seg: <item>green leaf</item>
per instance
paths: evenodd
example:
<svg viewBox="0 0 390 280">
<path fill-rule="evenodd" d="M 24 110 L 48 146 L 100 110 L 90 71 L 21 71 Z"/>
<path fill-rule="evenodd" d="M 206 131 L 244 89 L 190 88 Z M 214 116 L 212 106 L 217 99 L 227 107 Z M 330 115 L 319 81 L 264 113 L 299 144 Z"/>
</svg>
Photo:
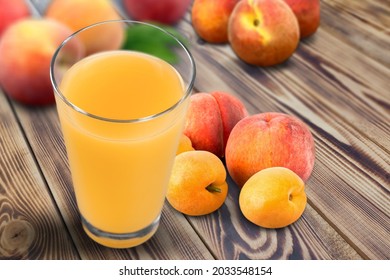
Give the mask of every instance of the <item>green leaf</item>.
<svg viewBox="0 0 390 280">
<path fill-rule="evenodd" d="M 145 25 L 136 25 L 128 26 L 126 30 L 126 35 L 124 43 L 122 46 L 122 49 L 138 51 L 144 52 L 153 55 L 162 59 L 170 63 L 174 63 L 178 61 L 178 58 L 175 52 L 174 47 L 178 45 L 177 41 L 172 37 L 166 34 L 155 28 Z M 171 34 L 175 37 L 181 42 L 185 45 L 188 45 L 188 41 L 174 28 L 170 26 L 158 25 L 158 26 Z"/>
</svg>

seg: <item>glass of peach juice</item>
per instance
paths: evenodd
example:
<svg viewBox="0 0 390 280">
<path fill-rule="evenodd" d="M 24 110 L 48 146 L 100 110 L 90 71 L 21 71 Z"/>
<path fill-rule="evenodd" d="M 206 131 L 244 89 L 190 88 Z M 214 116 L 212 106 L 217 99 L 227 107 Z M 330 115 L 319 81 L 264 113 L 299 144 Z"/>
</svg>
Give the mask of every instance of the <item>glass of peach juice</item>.
<svg viewBox="0 0 390 280">
<path fill-rule="evenodd" d="M 91 239 L 105 246 L 115 248 L 127 248 L 136 246 L 151 238 L 158 228 L 172 166 L 184 125 L 187 109 L 195 78 L 195 65 L 192 55 L 182 42 L 169 33 L 151 24 L 125 20 L 102 22 L 86 27 L 74 33 L 61 44 L 53 56 L 50 73 L 56 99 L 56 104 L 68 158 L 77 205 L 84 230 Z M 109 43 L 114 41 L 112 36 L 104 36 L 106 27 L 116 25 L 123 33 L 125 29 L 139 27 L 157 32 L 158 36 L 144 36 L 143 41 L 150 40 L 146 45 L 158 50 L 159 44 L 166 49 L 166 38 L 170 43 L 170 50 L 175 53 L 176 61 L 169 63 L 157 57 L 138 50 L 123 50 Z M 82 50 L 82 39 L 94 40 L 94 35 L 97 40 L 106 40 L 104 48 L 85 54 Z"/>
</svg>

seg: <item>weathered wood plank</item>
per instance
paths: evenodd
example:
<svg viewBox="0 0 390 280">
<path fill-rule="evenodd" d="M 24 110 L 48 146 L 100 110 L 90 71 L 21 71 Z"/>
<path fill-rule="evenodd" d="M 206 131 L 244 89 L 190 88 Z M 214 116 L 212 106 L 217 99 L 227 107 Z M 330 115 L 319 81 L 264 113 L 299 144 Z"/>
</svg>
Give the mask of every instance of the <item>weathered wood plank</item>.
<svg viewBox="0 0 390 280">
<path fill-rule="evenodd" d="M 321 5 L 323 10 L 330 10 L 334 11 L 338 14 L 349 14 L 350 16 L 355 18 L 364 25 L 374 27 L 378 32 L 384 31 L 388 31 L 390 23 L 390 19 L 389 15 L 390 11 L 390 7 L 388 1 L 378 0 L 363 0 L 359 1 L 351 0 L 321 0 Z M 354 25 L 354 23 L 349 23 L 346 25 Z M 329 22 L 330 21 L 326 21 L 328 26 Z"/>
<path fill-rule="evenodd" d="M 390 43 L 390 3 L 383 1 L 377 1 L 333 0 L 323 0 L 321 3 L 321 12 L 322 22 L 321 27 L 336 36 L 340 40 L 349 44 L 354 48 L 360 50 L 364 56 L 368 56 L 383 64 L 388 67 L 390 66 L 390 56 L 388 55 Z"/>
<path fill-rule="evenodd" d="M 247 221 L 240 211 L 238 203 L 239 189 L 229 176 L 228 180 L 229 188 L 229 195 L 224 205 L 217 211 L 209 215 L 202 217 L 188 217 L 189 220 L 203 237 L 214 254 L 219 259 L 361 259 L 361 257 L 322 217 L 317 214 L 315 210 L 308 204 L 302 217 L 294 224 L 281 229 L 267 229 L 259 227 Z M 309 183 L 307 188 L 313 187 Z"/>
<path fill-rule="evenodd" d="M 380 171 L 389 164 L 389 155 L 390 147 L 389 134 L 390 130 L 388 113 L 390 94 L 386 88 L 387 84 L 387 75 L 390 75 L 390 71 L 373 61 L 375 66 L 365 65 L 371 70 L 367 73 L 360 73 L 363 68 L 357 67 L 360 71 L 353 67 L 354 62 L 362 64 L 366 61 L 358 62 L 356 56 L 351 55 L 340 63 L 331 56 L 321 53 L 324 57 L 319 64 L 320 54 L 308 60 L 305 51 L 312 51 L 313 46 L 302 46 L 286 64 L 271 68 L 265 69 L 253 67 L 237 62 L 229 46 L 218 46 L 207 44 L 201 45 L 194 43 L 193 50 L 199 68 L 196 86 L 199 90 L 229 90 L 238 95 L 245 101 L 251 113 L 261 112 L 273 110 L 287 110 L 301 117 L 314 127 L 323 130 L 340 142 L 348 146 L 353 144 L 357 150 L 363 150 L 369 156 L 371 161 L 378 162 Z M 344 75 L 348 69 L 359 78 L 363 77 L 361 82 L 352 83 L 349 78 Z M 318 44 L 331 48 L 321 40 Z M 379 171 L 383 184 L 386 178 L 381 176 Z M 349 62 L 344 67 L 339 65 Z M 345 137 L 351 133 L 353 137 Z M 186 32 L 192 32 L 190 27 Z"/>
<path fill-rule="evenodd" d="M 374 60 L 365 57 L 361 58 L 361 53 L 325 31 L 321 30 L 309 41 L 305 41 L 290 60 L 279 66 L 267 68 L 258 68 L 246 65 L 238 60 L 232 52 L 229 46 L 211 45 L 198 40 L 189 24 L 182 23 L 180 27 L 192 41 L 192 51 L 198 66 L 197 88 L 202 91 L 225 90 L 237 94 L 246 104 L 251 113 L 270 111 L 280 111 L 296 115 L 305 121 L 311 128 L 316 139 L 317 153 L 317 170 L 313 175 L 314 186 L 308 189 L 310 204 L 353 246 L 359 249 L 364 258 L 390 258 L 389 187 L 388 183 L 389 173 L 389 96 L 387 81 L 389 70 Z M 365 241 L 366 235 L 370 235 L 375 242 Z"/>
<path fill-rule="evenodd" d="M 219 211 L 209 216 L 188 219 L 205 241 L 216 258 L 238 259 L 243 258 L 290 258 L 327 259 L 390 258 L 389 231 L 389 116 L 388 65 L 386 47 L 389 37 L 385 28 L 388 24 L 388 8 L 379 1 L 356 1 L 326 0 L 322 13 L 323 19 L 318 33 L 301 43 L 296 53 L 288 62 L 280 66 L 263 69 L 249 66 L 238 60 L 229 47 L 205 44 L 198 40 L 189 24 L 189 16 L 178 27 L 190 37 L 193 44 L 193 51 L 198 67 L 197 88 L 202 91 L 224 90 L 236 93 L 246 104 L 251 113 L 267 111 L 281 111 L 297 115 L 309 124 L 316 139 L 317 161 L 312 177 L 308 183 L 309 204 L 302 218 L 293 226 L 280 230 L 262 230 L 246 222 L 238 223 L 244 219 L 238 210 L 234 183 L 230 182 L 231 191 L 225 206 Z M 96 252 L 96 258 L 164 258 L 164 254 L 157 254 L 158 243 L 166 234 L 162 234 L 150 242 L 157 244 L 126 252 L 106 251 Z M 172 229 L 186 224 L 183 217 L 166 206 L 163 217 Z M 83 234 L 76 229 L 71 231 L 77 242 L 84 243 Z M 71 226 L 77 218 L 77 211 L 72 210 L 63 217 L 71 217 Z M 66 190 L 60 197 L 73 200 L 71 190 Z M 32 130 L 36 126 L 28 116 L 25 123 Z M 62 154 L 57 170 L 67 166 Z M 41 164 L 45 163 L 45 149 L 41 148 Z M 38 142 L 47 136 L 39 137 L 36 132 L 33 142 Z M 69 174 L 60 175 L 69 182 Z M 191 238 L 192 230 L 188 228 L 188 233 L 187 238 Z M 180 223 L 174 225 L 170 224 L 171 219 Z M 51 176 L 59 171 L 50 170 Z M 57 177 L 52 185 L 61 180 Z M 51 148 L 46 151 L 55 152 Z"/>
<path fill-rule="evenodd" d="M 68 165 L 65 148 L 55 107 L 41 108 L 35 110 L 22 107 L 15 104 L 16 111 L 20 119 L 21 124 L 31 145 L 40 167 L 45 177 L 50 189 L 74 241 L 81 257 L 84 259 L 212 259 L 213 257 L 184 217 L 178 215 L 169 208 L 165 207 L 163 213 L 160 227 L 154 237 L 145 244 L 132 249 L 124 250 L 113 250 L 99 245 L 88 238 L 84 232 L 81 225 L 71 181 L 71 177 Z"/>
<path fill-rule="evenodd" d="M 53 1 L 51 0 L 25 0 L 26 2 L 30 7 L 32 12 L 35 16 L 39 16 L 43 15 L 45 11 L 47 6 Z"/>
<path fill-rule="evenodd" d="M 0 259 L 78 259 L 79 257 L 56 206 L 42 177 L 21 130 L 10 106 L 2 91 L 0 90 L 0 214 Z"/>
<path fill-rule="evenodd" d="M 165 207 L 162 214 L 161 225 L 154 237 L 144 245 L 128 250 L 114 250 L 106 248 L 95 243 L 88 238 L 82 230 L 72 187 L 71 179 L 61 132 L 60 130 L 59 123 L 55 109 L 51 108 L 37 111 L 31 110 L 27 111 L 17 106 L 17 111 L 21 118 L 21 122 L 27 132 L 26 133 L 35 151 L 38 162 L 40 164 L 62 214 L 75 242 L 80 254 L 83 259 L 212 259 L 212 256 L 186 220 L 182 216 L 178 215 L 170 209 Z M 34 12 L 38 16 L 43 14 L 50 0 L 28 0 Z M 186 246 L 181 246 L 183 240 L 187 241 Z M 41 123 L 36 121 L 41 119 Z"/>
</svg>

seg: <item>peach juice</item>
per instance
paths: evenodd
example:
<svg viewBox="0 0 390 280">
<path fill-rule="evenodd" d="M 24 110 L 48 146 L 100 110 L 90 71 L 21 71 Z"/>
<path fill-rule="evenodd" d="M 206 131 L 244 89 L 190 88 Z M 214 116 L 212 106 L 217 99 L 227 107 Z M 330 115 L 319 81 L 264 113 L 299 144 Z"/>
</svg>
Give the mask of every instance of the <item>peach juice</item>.
<svg viewBox="0 0 390 280">
<path fill-rule="evenodd" d="M 149 239 L 157 229 L 174 158 L 183 129 L 188 100 L 189 91 L 177 70 L 161 59 L 139 52 L 120 50 L 115 50 L 94 54 L 77 62 L 67 70 L 56 88 L 56 101 L 69 161 L 76 198 L 85 231 L 92 239 L 106 246 L 120 248 L 135 246 Z"/>
</svg>

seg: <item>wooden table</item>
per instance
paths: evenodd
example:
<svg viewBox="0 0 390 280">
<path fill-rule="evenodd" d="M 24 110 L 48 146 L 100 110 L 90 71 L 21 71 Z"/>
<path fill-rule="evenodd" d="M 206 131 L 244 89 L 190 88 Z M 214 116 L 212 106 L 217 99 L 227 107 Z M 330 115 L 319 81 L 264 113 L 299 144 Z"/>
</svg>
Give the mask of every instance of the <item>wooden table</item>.
<svg viewBox="0 0 390 280">
<path fill-rule="evenodd" d="M 390 132 L 389 119 L 390 97 L 390 6 L 383 0 L 322 0 L 322 24 L 315 35 L 301 42 L 296 53 L 285 64 L 267 68 L 252 67 L 240 61 L 234 54 L 228 45 L 210 45 L 198 39 L 192 27 L 189 14 L 177 25 L 178 29 L 191 41 L 191 49 L 197 64 L 195 91 L 223 90 L 236 95 L 244 102 L 251 114 L 274 111 L 295 115 L 308 124 L 315 138 L 316 158 L 314 171 L 307 183 L 308 204 L 302 217 L 294 225 L 276 230 L 259 228 L 245 220 L 238 207 L 238 188 L 229 177 L 229 195 L 223 207 L 215 213 L 200 217 L 188 217 L 177 212 L 166 203 L 163 210 L 161 226 L 155 236 L 145 244 L 132 249 L 116 250 L 103 247 L 90 240 L 82 230 L 73 191 L 64 144 L 55 107 L 29 108 L 12 101 L 0 89 L 0 259 L 390 259 L 390 202 L 389 168 Z M 34 4 L 46 1 L 30 1 Z"/>
</svg>

